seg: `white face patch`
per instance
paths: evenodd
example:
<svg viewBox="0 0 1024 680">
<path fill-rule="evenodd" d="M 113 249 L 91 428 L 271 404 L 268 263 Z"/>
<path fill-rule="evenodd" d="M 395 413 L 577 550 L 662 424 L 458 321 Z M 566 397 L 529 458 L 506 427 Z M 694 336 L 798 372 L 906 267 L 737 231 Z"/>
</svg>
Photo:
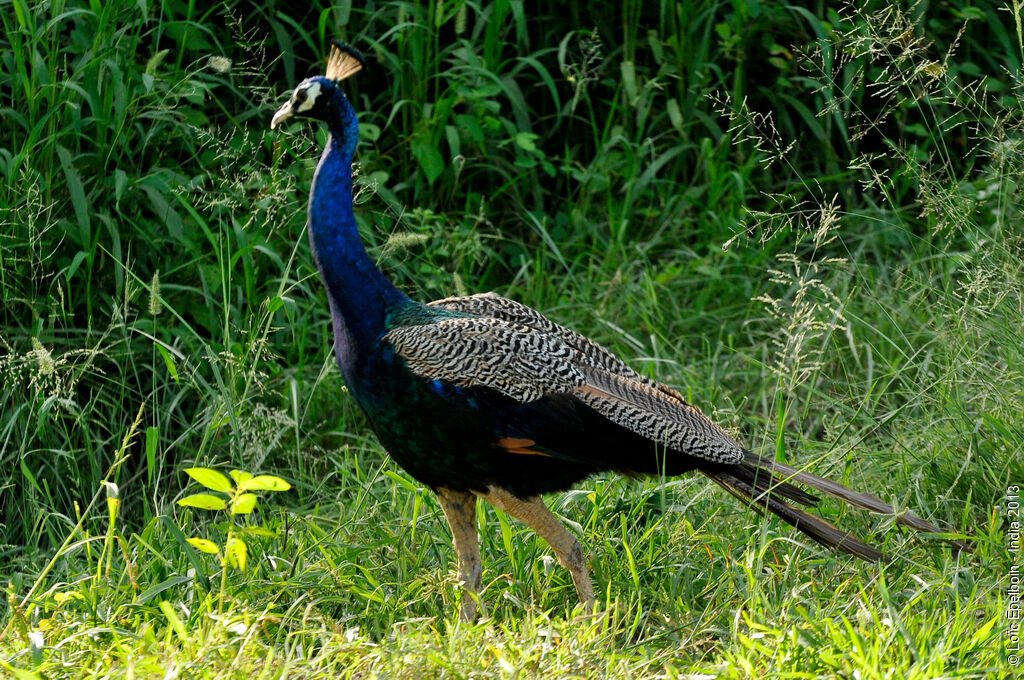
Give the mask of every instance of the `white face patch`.
<svg viewBox="0 0 1024 680">
<path fill-rule="evenodd" d="M 310 110 L 315 104 L 317 98 L 321 92 L 321 83 L 314 81 L 305 90 L 306 97 L 295 108 L 295 113 L 301 113 Z"/>
</svg>

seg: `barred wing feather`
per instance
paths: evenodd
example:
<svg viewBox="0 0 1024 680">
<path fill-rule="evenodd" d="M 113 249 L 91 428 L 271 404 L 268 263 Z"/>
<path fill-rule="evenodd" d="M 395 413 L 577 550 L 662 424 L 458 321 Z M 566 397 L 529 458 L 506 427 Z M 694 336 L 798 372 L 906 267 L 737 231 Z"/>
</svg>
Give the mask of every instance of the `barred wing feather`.
<svg viewBox="0 0 1024 680">
<path fill-rule="evenodd" d="M 442 318 L 432 323 L 395 327 L 383 337 L 414 373 L 428 380 L 441 380 L 460 387 L 482 386 L 525 404 L 546 397 L 570 398 L 586 405 L 616 425 L 648 439 L 657 445 L 717 464 L 738 463 L 743 457 L 743 450 L 730 436 L 674 391 L 637 373 L 607 350 L 579 334 L 553 322 L 528 307 L 492 294 L 439 300 L 432 305 L 473 316 Z"/>
</svg>

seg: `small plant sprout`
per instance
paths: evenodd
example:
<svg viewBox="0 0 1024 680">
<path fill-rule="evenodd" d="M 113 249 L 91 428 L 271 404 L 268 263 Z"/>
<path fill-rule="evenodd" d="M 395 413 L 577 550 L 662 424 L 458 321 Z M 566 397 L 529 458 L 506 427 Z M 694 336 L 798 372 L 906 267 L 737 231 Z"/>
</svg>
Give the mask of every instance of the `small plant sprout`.
<svg viewBox="0 0 1024 680">
<path fill-rule="evenodd" d="M 235 516 L 251 514 L 255 509 L 258 498 L 254 491 L 287 491 L 292 487 L 284 479 L 271 475 L 254 475 L 240 470 L 230 470 L 229 477 L 218 471 L 209 468 L 193 467 L 184 470 L 194 480 L 215 493 L 201 493 L 193 494 L 179 500 L 177 505 L 215 511 L 227 511 L 229 519 L 227 532 L 223 545 L 208 539 L 197 537 L 187 538 L 188 543 L 202 552 L 217 555 L 222 566 L 221 583 L 221 596 L 224 594 L 228 569 L 233 568 L 245 571 L 248 553 L 246 542 L 242 539 L 245 535 L 274 536 L 273 532 L 265 527 L 257 525 L 238 527 L 235 523 Z"/>
</svg>

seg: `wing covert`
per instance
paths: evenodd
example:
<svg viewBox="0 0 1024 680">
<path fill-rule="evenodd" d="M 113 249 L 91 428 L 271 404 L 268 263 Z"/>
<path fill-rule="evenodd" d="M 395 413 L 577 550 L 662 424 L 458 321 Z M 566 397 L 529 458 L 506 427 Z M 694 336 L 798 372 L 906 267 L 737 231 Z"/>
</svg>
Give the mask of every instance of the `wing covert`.
<svg viewBox="0 0 1024 680">
<path fill-rule="evenodd" d="M 525 326 L 487 317 L 455 317 L 441 319 L 429 324 L 396 327 L 387 332 L 383 337 L 406 362 L 411 372 L 431 380 L 443 380 L 461 387 L 478 386 L 489 387 L 520 402 L 530 402 L 552 393 L 564 393 L 585 382 L 574 350 L 556 337 L 538 333 Z"/>
<path fill-rule="evenodd" d="M 608 421 L 668 449 L 717 463 L 734 463 L 742 460 L 743 448 L 677 392 L 638 373 L 606 349 L 582 335 L 553 322 L 531 308 L 491 293 L 436 301 L 430 305 L 461 314 L 424 324 L 395 327 L 384 336 L 415 374 L 430 380 L 443 380 L 460 387 L 486 386 L 523 404 L 552 396 L 568 397 L 596 411 Z"/>
</svg>

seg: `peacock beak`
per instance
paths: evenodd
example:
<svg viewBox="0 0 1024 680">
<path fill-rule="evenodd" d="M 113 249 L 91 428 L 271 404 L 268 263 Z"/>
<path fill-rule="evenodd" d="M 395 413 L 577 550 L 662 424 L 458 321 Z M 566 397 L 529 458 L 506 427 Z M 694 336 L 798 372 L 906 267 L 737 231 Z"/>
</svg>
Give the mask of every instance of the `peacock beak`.
<svg viewBox="0 0 1024 680">
<path fill-rule="evenodd" d="M 276 111 L 270 124 L 270 129 L 272 130 L 283 121 L 293 116 L 294 114 L 291 99 Z"/>
</svg>

